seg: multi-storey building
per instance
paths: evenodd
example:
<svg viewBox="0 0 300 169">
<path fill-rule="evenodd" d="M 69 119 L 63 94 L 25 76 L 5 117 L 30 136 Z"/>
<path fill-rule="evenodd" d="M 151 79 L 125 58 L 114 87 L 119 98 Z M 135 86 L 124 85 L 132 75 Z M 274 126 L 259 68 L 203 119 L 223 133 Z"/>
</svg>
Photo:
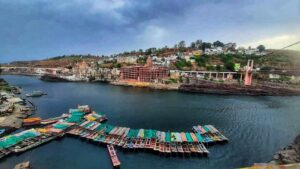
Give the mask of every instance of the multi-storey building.
<svg viewBox="0 0 300 169">
<path fill-rule="evenodd" d="M 121 79 L 124 80 L 134 81 L 147 82 L 157 82 L 167 77 L 168 77 L 168 69 L 167 67 L 159 66 L 153 66 L 151 58 L 149 57 L 145 66 L 135 66 L 125 67 L 121 68 Z"/>
</svg>

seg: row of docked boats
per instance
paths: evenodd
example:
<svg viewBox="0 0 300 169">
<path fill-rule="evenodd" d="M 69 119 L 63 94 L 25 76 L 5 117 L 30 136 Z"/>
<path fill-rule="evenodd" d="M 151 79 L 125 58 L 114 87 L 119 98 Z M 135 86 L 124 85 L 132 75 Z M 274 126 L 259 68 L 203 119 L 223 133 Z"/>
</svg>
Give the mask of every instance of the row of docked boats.
<svg viewBox="0 0 300 169">
<path fill-rule="evenodd" d="M 51 141 L 52 140 L 53 140 L 60 136 L 61 135 L 45 134 L 41 134 L 35 137 L 32 137 L 25 139 L 21 141 L 16 144 L 11 144 L 13 145 L 4 148 L 4 147 L 0 149 L 0 159 L 11 154 L 16 154 L 24 152 L 28 150 L 36 147 Z"/>
<path fill-rule="evenodd" d="M 204 140 L 204 142 L 208 143 L 215 142 L 228 142 L 228 138 L 226 137 L 218 130 L 212 125 L 206 125 L 202 126 L 200 125 L 196 125 L 198 126 L 193 126 L 193 131 L 196 133 L 201 134 Z"/>
<path fill-rule="evenodd" d="M 106 145 L 114 167 L 119 166 L 120 162 L 113 147 L 116 146 L 124 150 L 130 150 L 134 151 L 139 150 L 148 150 L 153 152 L 157 152 L 168 155 L 184 155 L 202 155 L 206 156 L 210 153 L 205 146 L 212 143 L 227 142 L 228 140 L 225 136 L 212 125 L 197 126 L 193 126 L 192 132 L 179 132 L 161 131 L 149 129 L 134 129 L 126 127 L 114 126 L 105 123 L 107 119 L 104 114 L 95 112 L 90 109 L 89 106 L 78 106 L 78 109 L 70 109 L 69 113 L 62 116 L 44 120 L 33 118 L 23 121 L 29 125 L 33 125 L 37 121 L 41 124 L 45 125 L 50 124 L 42 128 L 32 129 L 9 136 L 0 138 L 0 158 L 12 153 L 22 152 L 52 140 L 67 133 L 67 134 L 92 141 L 93 143 Z"/>
<path fill-rule="evenodd" d="M 126 150 L 145 149 L 167 154 L 201 154 L 206 155 L 210 153 L 203 144 L 216 141 L 223 141 L 223 139 L 218 138 L 217 140 L 214 135 L 207 135 L 207 133 L 204 135 L 200 133 L 196 132 L 166 132 L 148 129 L 132 129 L 125 127 L 112 126 L 107 124 L 102 124 L 98 122 L 92 121 L 84 121 L 77 125 L 67 132 L 68 133 L 74 136 L 78 136 L 86 139 L 105 144 L 110 144 L 115 145 L 122 148 Z"/>
</svg>

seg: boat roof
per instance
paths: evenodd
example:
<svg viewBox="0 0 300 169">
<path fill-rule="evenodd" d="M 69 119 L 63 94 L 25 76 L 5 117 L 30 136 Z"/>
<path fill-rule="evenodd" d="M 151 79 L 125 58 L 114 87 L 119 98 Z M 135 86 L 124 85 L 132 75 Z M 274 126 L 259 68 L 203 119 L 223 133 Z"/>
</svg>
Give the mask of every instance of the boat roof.
<svg viewBox="0 0 300 169">
<path fill-rule="evenodd" d="M 144 138 L 144 129 L 140 129 L 138 133 L 138 137 L 143 138 Z"/>
<path fill-rule="evenodd" d="M 198 140 L 195 134 L 194 133 L 190 133 L 191 136 L 193 141 L 196 142 L 198 142 Z"/>
<path fill-rule="evenodd" d="M 181 132 L 181 138 L 182 142 L 187 142 L 187 138 L 184 132 Z"/>
<path fill-rule="evenodd" d="M 165 138 L 165 142 L 171 143 L 169 142 L 171 142 L 171 133 L 170 132 L 166 132 Z"/>
<path fill-rule="evenodd" d="M 199 142 L 203 142 L 204 140 L 202 136 L 198 133 L 195 133 L 196 136 Z"/>
<path fill-rule="evenodd" d="M 191 133 L 185 133 L 186 137 L 188 142 L 193 142 L 193 140 L 190 134 Z"/>
</svg>

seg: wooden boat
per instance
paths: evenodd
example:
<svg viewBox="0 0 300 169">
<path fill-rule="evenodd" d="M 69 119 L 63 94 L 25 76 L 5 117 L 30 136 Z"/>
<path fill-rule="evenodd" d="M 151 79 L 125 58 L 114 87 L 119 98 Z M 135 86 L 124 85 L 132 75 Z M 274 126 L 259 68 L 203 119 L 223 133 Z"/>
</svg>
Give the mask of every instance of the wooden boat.
<svg viewBox="0 0 300 169">
<path fill-rule="evenodd" d="M 182 145 L 179 141 L 176 146 L 177 148 L 177 152 L 182 153 L 184 153 Z"/>
<path fill-rule="evenodd" d="M 171 145 L 171 152 L 173 153 L 177 153 L 176 143 L 174 142 L 172 142 Z"/>
<path fill-rule="evenodd" d="M 130 141 L 128 138 L 123 145 L 122 147 L 125 149 L 129 148 L 128 147 L 128 145 Z"/>
<path fill-rule="evenodd" d="M 200 154 L 201 153 L 202 153 L 201 149 L 198 147 L 198 143 L 193 143 L 194 148 L 196 152 Z"/>
<path fill-rule="evenodd" d="M 134 149 L 135 139 L 130 139 L 128 145 L 129 150 L 130 149 Z"/>
<path fill-rule="evenodd" d="M 40 125 L 41 122 L 41 118 L 37 117 L 30 117 L 32 118 L 28 118 L 24 119 L 22 125 L 25 126 Z"/>
<path fill-rule="evenodd" d="M 44 95 L 48 95 L 47 94 L 41 91 L 34 91 L 31 93 L 25 94 L 27 98 L 28 97 L 39 97 Z"/>
<path fill-rule="evenodd" d="M 203 153 L 208 154 L 209 154 L 209 152 L 206 148 L 202 143 L 199 143 L 199 147 L 202 151 Z"/>
<path fill-rule="evenodd" d="M 120 140 L 119 144 L 117 145 L 120 146 L 122 147 L 125 143 L 126 141 L 126 138 L 125 137 L 121 137 Z"/>
<path fill-rule="evenodd" d="M 151 143 L 149 148 L 152 149 L 156 148 L 155 147 L 156 141 L 156 139 L 151 139 Z"/>
<path fill-rule="evenodd" d="M 146 139 L 145 142 L 145 146 L 144 147 L 148 149 L 150 148 L 151 144 L 151 140 L 150 139 Z"/>
<path fill-rule="evenodd" d="M 166 142 L 168 143 L 165 143 L 165 150 L 164 148 L 165 153 L 171 153 L 171 148 L 170 143 Z"/>
<path fill-rule="evenodd" d="M 159 152 L 163 153 L 165 150 L 165 144 L 162 142 L 160 142 L 159 147 Z"/>
<path fill-rule="evenodd" d="M 134 144 L 133 146 L 135 149 L 139 148 L 140 144 L 140 140 L 139 139 L 135 139 L 133 140 Z"/>
<path fill-rule="evenodd" d="M 160 143 L 159 140 L 156 140 L 155 146 L 154 149 L 155 151 L 159 151 L 160 147 Z"/>
<path fill-rule="evenodd" d="M 115 150 L 113 146 L 114 145 L 108 144 L 107 143 L 107 148 L 113 165 L 113 167 L 119 167 L 121 163 L 120 162 L 118 158 Z"/>
<path fill-rule="evenodd" d="M 145 148 L 146 140 L 141 138 L 140 139 L 140 144 L 139 148 L 145 149 L 143 148 Z"/>
<path fill-rule="evenodd" d="M 111 137 L 112 136 L 108 135 L 107 136 L 103 142 L 106 143 L 108 143 L 110 141 Z"/>
<path fill-rule="evenodd" d="M 193 143 L 188 143 L 188 147 L 192 153 L 196 153 L 196 151 L 194 147 Z"/>
<path fill-rule="evenodd" d="M 188 153 L 189 154 L 191 152 L 189 148 L 187 143 L 184 142 L 182 145 L 182 146 L 184 153 Z"/>
</svg>

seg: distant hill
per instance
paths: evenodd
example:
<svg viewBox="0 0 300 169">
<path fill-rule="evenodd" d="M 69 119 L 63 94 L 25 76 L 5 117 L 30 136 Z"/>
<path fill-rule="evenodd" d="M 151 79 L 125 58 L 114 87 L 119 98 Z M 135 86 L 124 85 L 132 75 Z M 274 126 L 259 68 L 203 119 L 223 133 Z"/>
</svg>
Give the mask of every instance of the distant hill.
<svg viewBox="0 0 300 169">
<path fill-rule="evenodd" d="M 24 61 L 16 61 L 12 62 L 9 64 L 10 66 L 23 67 L 43 67 L 47 68 L 64 67 L 70 66 L 80 61 L 84 60 L 91 61 L 95 61 L 99 60 L 99 58 L 98 56 L 88 55 L 64 55 L 62 56 L 58 56 L 42 60 Z"/>
<path fill-rule="evenodd" d="M 286 50 L 267 50 L 267 55 L 263 56 L 249 55 L 233 54 L 211 55 L 207 55 L 201 56 L 202 58 L 197 59 L 197 64 L 196 68 L 199 70 L 215 70 L 215 68 L 210 69 L 211 65 L 224 65 L 225 67 L 233 63 L 241 63 L 241 65 L 245 65 L 248 59 L 253 59 L 255 67 L 258 68 L 270 70 L 273 69 L 279 70 L 284 69 L 299 71 L 300 73 L 300 51 Z M 13 66 L 22 67 L 20 66 L 29 67 L 62 67 L 71 66 L 78 62 L 83 60 L 90 61 L 98 61 L 101 57 L 90 55 L 64 55 L 50 58 L 42 60 L 28 61 L 19 61 L 11 62 L 9 66 Z M 164 56 L 168 56 L 178 54 L 179 51 L 173 48 L 169 48 L 163 51 L 161 49 L 158 53 L 160 57 Z M 139 55 L 150 56 L 156 53 L 139 52 L 134 53 L 127 53 L 121 56 Z M 185 51 L 191 51 L 187 47 Z M 195 67 L 190 67 L 191 70 Z"/>
</svg>

